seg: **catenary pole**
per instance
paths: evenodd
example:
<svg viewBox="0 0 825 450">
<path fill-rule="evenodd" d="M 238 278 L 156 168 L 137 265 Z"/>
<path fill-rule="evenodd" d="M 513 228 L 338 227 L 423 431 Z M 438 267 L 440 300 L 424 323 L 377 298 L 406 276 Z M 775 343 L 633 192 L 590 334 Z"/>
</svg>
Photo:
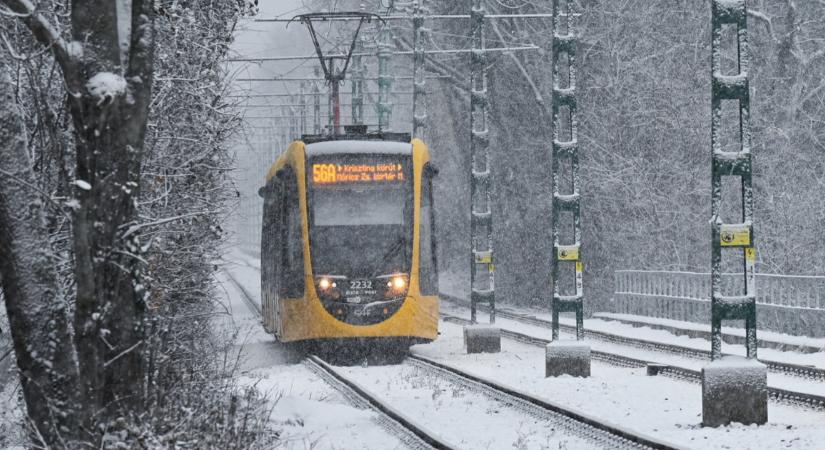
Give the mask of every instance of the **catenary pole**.
<svg viewBox="0 0 825 450">
<path fill-rule="evenodd" d="M 484 33 L 485 11 L 483 0 L 474 0 L 471 16 L 471 34 L 473 45 L 471 56 L 471 113 L 470 117 L 471 133 L 471 160 L 470 164 L 471 186 L 470 206 L 471 218 L 471 261 L 470 279 L 471 295 L 471 323 L 477 323 L 477 310 L 479 302 L 489 304 L 489 322 L 495 324 L 495 294 L 492 225 L 492 204 L 491 197 L 492 181 L 489 157 L 489 132 L 487 116 L 488 97 L 486 68 L 487 64 Z"/>
<path fill-rule="evenodd" d="M 752 184 L 750 116 L 749 79 L 749 55 L 747 25 L 747 12 L 745 0 L 712 0 L 712 93 L 711 135 L 712 157 L 711 222 L 712 253 L 711 270 L 711 360 L 721 358 L 722 330 L 722 320 L 744 320 L 746 332 L 746 357 L 756 359 L 757 353 L 755 264 L 756 255 L 753 232 L 754 194 Z M 744 294 L 724 295 L 722 291 L 722 250 L 739 251 L 743 254 L 744 278 Z M 722 176 L 739 177 L 741 192 L 741 223 L 723 224 L 722 211 Z M 721 139 L 723 101 L 738 101 L 739 149 L 733 152 L 723 151 Z M 737 45 L 737 65 L 735 74 L 724 74 L 722 67 L 722 36 L 724 24 L 736 26 Z"/>
<path fill-rule="evenodd" d="M 579 166 L 579 148 L 577 132 L 576 69 L 576 38 L 570 0 L 553 0 L 554 27 L 553 32 L 553 56 L 552 105 L 553 123 L 552 168 L 553 201 L 552 230 L 553 245 L 551 282 L 552 286 L 551 312 L 552 316 L 552 339 L 557 340 L 559 336 L 559 312 L 575 312 L 577 341 L 583 339 L 583 276 L 580 185 Z M 563 218 L 565 213 L 572 215 L 573 243 L 560 244 L 560 229 L 564 225 Z M 562 293 L 562 275 L 574 275 L 575 293 Z M 565 164 L 569 164 L 571 192 L 560 193 Z M 574 271 L 562 271 L 561 266 L 568 267 L 572 262 Z"/>
<path fill-rule="evenodd" d="M 424 74 L 425 60 L 424 44 L 426 41 L 425 34 L 428 30 L 424 26 L 424 17 L 428 11 L 426 4 L 426 0 L 419 0 L 415 3 L 413 12 L 414 38 L 413 45 L 414 49 L 413 76 L 413 96 L 412 105 L 413 127 L 413 137 L 421 139 L 425 139 L 425 133 L 427 117 L 426 102 L 426 78 Z"/>
</svg>

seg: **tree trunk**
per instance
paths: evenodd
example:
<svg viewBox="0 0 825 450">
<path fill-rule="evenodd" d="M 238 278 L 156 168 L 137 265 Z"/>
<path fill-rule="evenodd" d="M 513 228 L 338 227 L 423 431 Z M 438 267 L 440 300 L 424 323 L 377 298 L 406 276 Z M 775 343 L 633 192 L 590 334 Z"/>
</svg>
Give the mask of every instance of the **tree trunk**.
<svg viewBox="0 0 825 450">
<path fill-rule="evenodd" d="M 70 96 L 70 110 L 73 119 L 76 145 L 77 198 L 81 207 L 74 211 L 73 226 L 77 296 L 75 316 L 76 345 L 80 358 L 80 371 L 91 375 L 84 379 L 83 393 L 102 413 L 101 418 L 114 418 L 132 405 L 141 403 L 143 392 L 143 334 L 142 325 L 146 290 L 141 281 L 141 245 L 138 233 L 129 233 L 129 227 L 138 223 L 136 200 L 139 196 L 140 175 L 144 138 L 152 87 L 154 39 L 152 1 L 132 1 L 132 34 L 127 68 L 123 69 L 117 33 L 115 3 L 105 0 L 74 2 L 72 20 L 74 39 L 85 39 L 84 54 L 77 79 L 85 81 L 76 87 L 77 96 Z M 100 14 L 84 14 L 86 7 L 101 11 L 107 26 L 101 26 Z M 100 83 L 100 76 L 107 76 L 111 83 Z"/>
<path fill-rule="evenodd" d="M 71 447 L 80 437 L 78 424 L 79 414 L 75 387 L 79 377 L 76 353 L 72 345 L 72 334 L 68 324 L 67 303 L 56 273 L 56 259 L 49 245 L 49 237 L 42 209 L 43 203 L 51 199 L 36 191 L 36 182 L 26 144 L 26 134 L 14 97 L 14 86 L 6 73 L 0 73 L 0 97 L 4 106 L 0 111 L 0 256 L 0 281 L 4 294 L 15 354 L 20 374 L 29 417 L 36 428 L 34 436 L 44 444 L 53 447 Z"/>
<path fill-rule="evenodd" d="M 76 175 L 74 194 L 79 206 L 72 209 L 74 280 L 76 282 L 73 351 L 62 352 L 76 358 L 76 371 L 84 376 L 65 385 L 77 391 L 83 416 L 78 419 L 82 429 L 96 430 L 96 424 L 108 424 L 133 406 L 142 404 L 143 378 L 142 350 L 143 350 L 142 317 L 146 291 L 141 280 L 142 251 L 138 233 L 129 231 L 138 223 L 136 200 L 138 198 L 143 143 L 151 98 L 154 56 L 154 2 L 148 0 L 131 0 L 131 34 L 128 49 L 121 54 L 116 3 L 109 0 L 71 1 L 71 32 L 73 39 L 70 43 L 26 0 L 0 0 L 21 18 L 41 44 L 50 48 L 62 71 L 75 135 Z M 30 322 L 11 322 L 16 331 L 38 337 L 44 321 L 42 316 L 20 316 L 20 312 L 35 311 L 35 305 L 53 305 L 43 301 L 43 294 L 15 291 L 14 279 L 6 282 L 13 290 L 7 291 L 7 303 L 18 303 L 16 320 L 30 319 Z M 7 244 L 31 258 L 38 254 L 32 251 L 45 242 L 45 230 L 41 227 L 42 234 L 33 233 L 32 228 L 11 228 L 5 233 Z M 21 211 L 39 217 L 39 203 L 21 200 L 33 195 L 5 198 L 5 202 L 20 202 L 6 205 L 6 213 L 21 214 Z M 37 397 L 26 397 L 29 408 L 43 408 Z M 61 346 L 71 347 L 72 339 L 60 339 Z M 13 149 L 25 153 L 25 141 Z M 15 265 L 6 263 L 13 276 Z M 2 162 L 29 166 L 14 160 Z M 65 326 L 65 314 L 58 326 Z M 41 261 L 44 266 L 51 266 L 48 260 Z M 15 300 L 10 302 L 8 291 Z"/>
</svg>

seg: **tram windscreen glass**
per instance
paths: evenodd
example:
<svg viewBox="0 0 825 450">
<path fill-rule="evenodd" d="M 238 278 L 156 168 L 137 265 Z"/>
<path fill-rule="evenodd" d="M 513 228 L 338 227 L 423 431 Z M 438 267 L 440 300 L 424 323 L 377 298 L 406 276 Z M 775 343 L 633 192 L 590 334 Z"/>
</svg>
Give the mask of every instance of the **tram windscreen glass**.
<svg viewBox="0 0 825 450">
<path fill-rule="evenodd" d="M 312 160 L 308 166 L 308 175 L 311 192 L 310 205 L 312 230 L 310 240 L 315 274 L 332 274 L 352 276 L 373 276 L 408 270 L 408 223 L 412 221 L 409 166 L 411 158 L 403 156 L 336 155 Z"/>
</svg>

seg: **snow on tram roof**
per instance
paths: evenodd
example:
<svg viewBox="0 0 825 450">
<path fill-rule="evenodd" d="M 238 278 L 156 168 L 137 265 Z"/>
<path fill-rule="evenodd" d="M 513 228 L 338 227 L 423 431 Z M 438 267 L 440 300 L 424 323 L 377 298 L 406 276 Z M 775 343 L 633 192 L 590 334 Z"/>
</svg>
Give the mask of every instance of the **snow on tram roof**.
<svg viewBox="0 0 825 450">
<path fill-rule="evenodd" d="M 378 140 L 335 140 L 331 141 L 317 142 L 306 145 L 306 155 L 311 156 L 341 154 L 391 154 L 410 155 L 412 152 L 412 144 L 408 142 L 398 142 Z"/>
</svg>

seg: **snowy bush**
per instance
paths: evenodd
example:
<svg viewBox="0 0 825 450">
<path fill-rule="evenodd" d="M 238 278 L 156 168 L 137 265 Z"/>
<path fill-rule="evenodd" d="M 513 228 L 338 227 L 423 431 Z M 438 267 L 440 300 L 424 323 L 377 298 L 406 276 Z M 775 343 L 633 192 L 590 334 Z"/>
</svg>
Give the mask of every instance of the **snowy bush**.
<svg viewBox="0 0 825 450">
<path fill-rule="evenodd" d="M 154 2 L 154 68 L 150 76 L 154 81 L 137 179 L 113 184 L 119 192 L 134 196 L 136 220 L 120 224 L 104 211 L 90 210 L 105 181 L 78 171 L 80 155 L 122 168 L 129 162 L 110 155 L 131 155 L 134 149 L 115 140 L 131 131 L 118 110 L 141 100 L 132 89 L 143 80 L 103 70 L 80 81 L 89 110 L 86 120 L 98 117 L 108 125 L 86 127 L 69 101 L 59 73 L 66 70 L 66 58 L 95 57 L 78 42 L 56 44 L 54 52 L 46 51 L 13 15 L 0 19 L 0 36 L 8 45 L 0 46 L 0 75 L 12 77 L 14 102 L 2 103 L 0 131 L 15 131 L 8 124 L 22 124 L 31 165 L 32 183 L 26 183 L 27 195 L 37 196 L 29 207 L 43 218 L 48 238 L 41 249 L 59 284 L 51 313 L 70 317 L 80 312 L 77 249 L 87 249 L 76 245 L 78 217 L 97 214 L 100 219 L 90 224 L 99 231 L 113 224 L 123 237 L 117 248 L 96 253 L 93 263 L 106 262 L 127 272 L 134 295 L 113 294 L 113 298 L 137 298 L 140 324 L 111 322 L 120 311 L 105 302 L 78 326 L 55 329 L 51 336 L 71 346 L 73 334 L 100 327 L 98 340 L 106 343 L 124 330 L 134 330 L 140 339 L 135 347 L 98 359 L 100 373 L 83 373 L 77 381 L 103 376 L 107 366 L 137 354 L 136 371 L 120 379 L 105 378 L 106 389 L 114 381 L 128 386 L 135 397 L 118 398 L 93 412 L 78 406 L 96 404 L 78 397 L 82 384 L 73 385 L 71 357 L 58 361 L 32 353 L 51 379 L 66 379 L 44 395 L 67 400 L 53 406 L 67 408 L 66 420 L 80 412 L 77 428 L 45 423 L 28 430 L 38 446 L 43 440 L 56 447 L 143 448 L 241 448 L 270 447 L 276 436 L 269 432 L 265 399 L 252 389 L 242 389 L 233 382 L 234 364 L 227 360 L 230 342 L 210 330 L 210 318 L 214 313 L 213 262 L 219 258 L 224 239 L 221 224 L 236 193 L 227 173 L 234 164 L 225 144 L 240 124 L 222 97 L 228 80 L 219 63 L 226 56 L 236 21 L 249 10 L 246 1 L 222 0 L 211 2 Z M 56 25 L 54 30 L 70 30 L 70 15 L 40 4 L 37 19 Z M 111 138 L 115 143 L 108 149 L 119 152 L 88 151 L 91 141 Z M 149 54 L 139 41 L 132 56 L 139 58 Z M 149 26 L 146 15 L 135 21 L 141 33 Z M 47 317 L 38 318 L 32 310 L 31 320 L 55 325 Z M 128 267 L 116 262 L 126 252 Z M 13 2 L 12 10 L 29 4 Z M 78 353 L 82 360 L 89 358 L 85 350 Z M 19 386 L 13 378 L 1 380 Z M 122 125 L 121 133 L 108 134 Z M 0 340 L 0 357 L 5 350 Z"/>
</svg>

